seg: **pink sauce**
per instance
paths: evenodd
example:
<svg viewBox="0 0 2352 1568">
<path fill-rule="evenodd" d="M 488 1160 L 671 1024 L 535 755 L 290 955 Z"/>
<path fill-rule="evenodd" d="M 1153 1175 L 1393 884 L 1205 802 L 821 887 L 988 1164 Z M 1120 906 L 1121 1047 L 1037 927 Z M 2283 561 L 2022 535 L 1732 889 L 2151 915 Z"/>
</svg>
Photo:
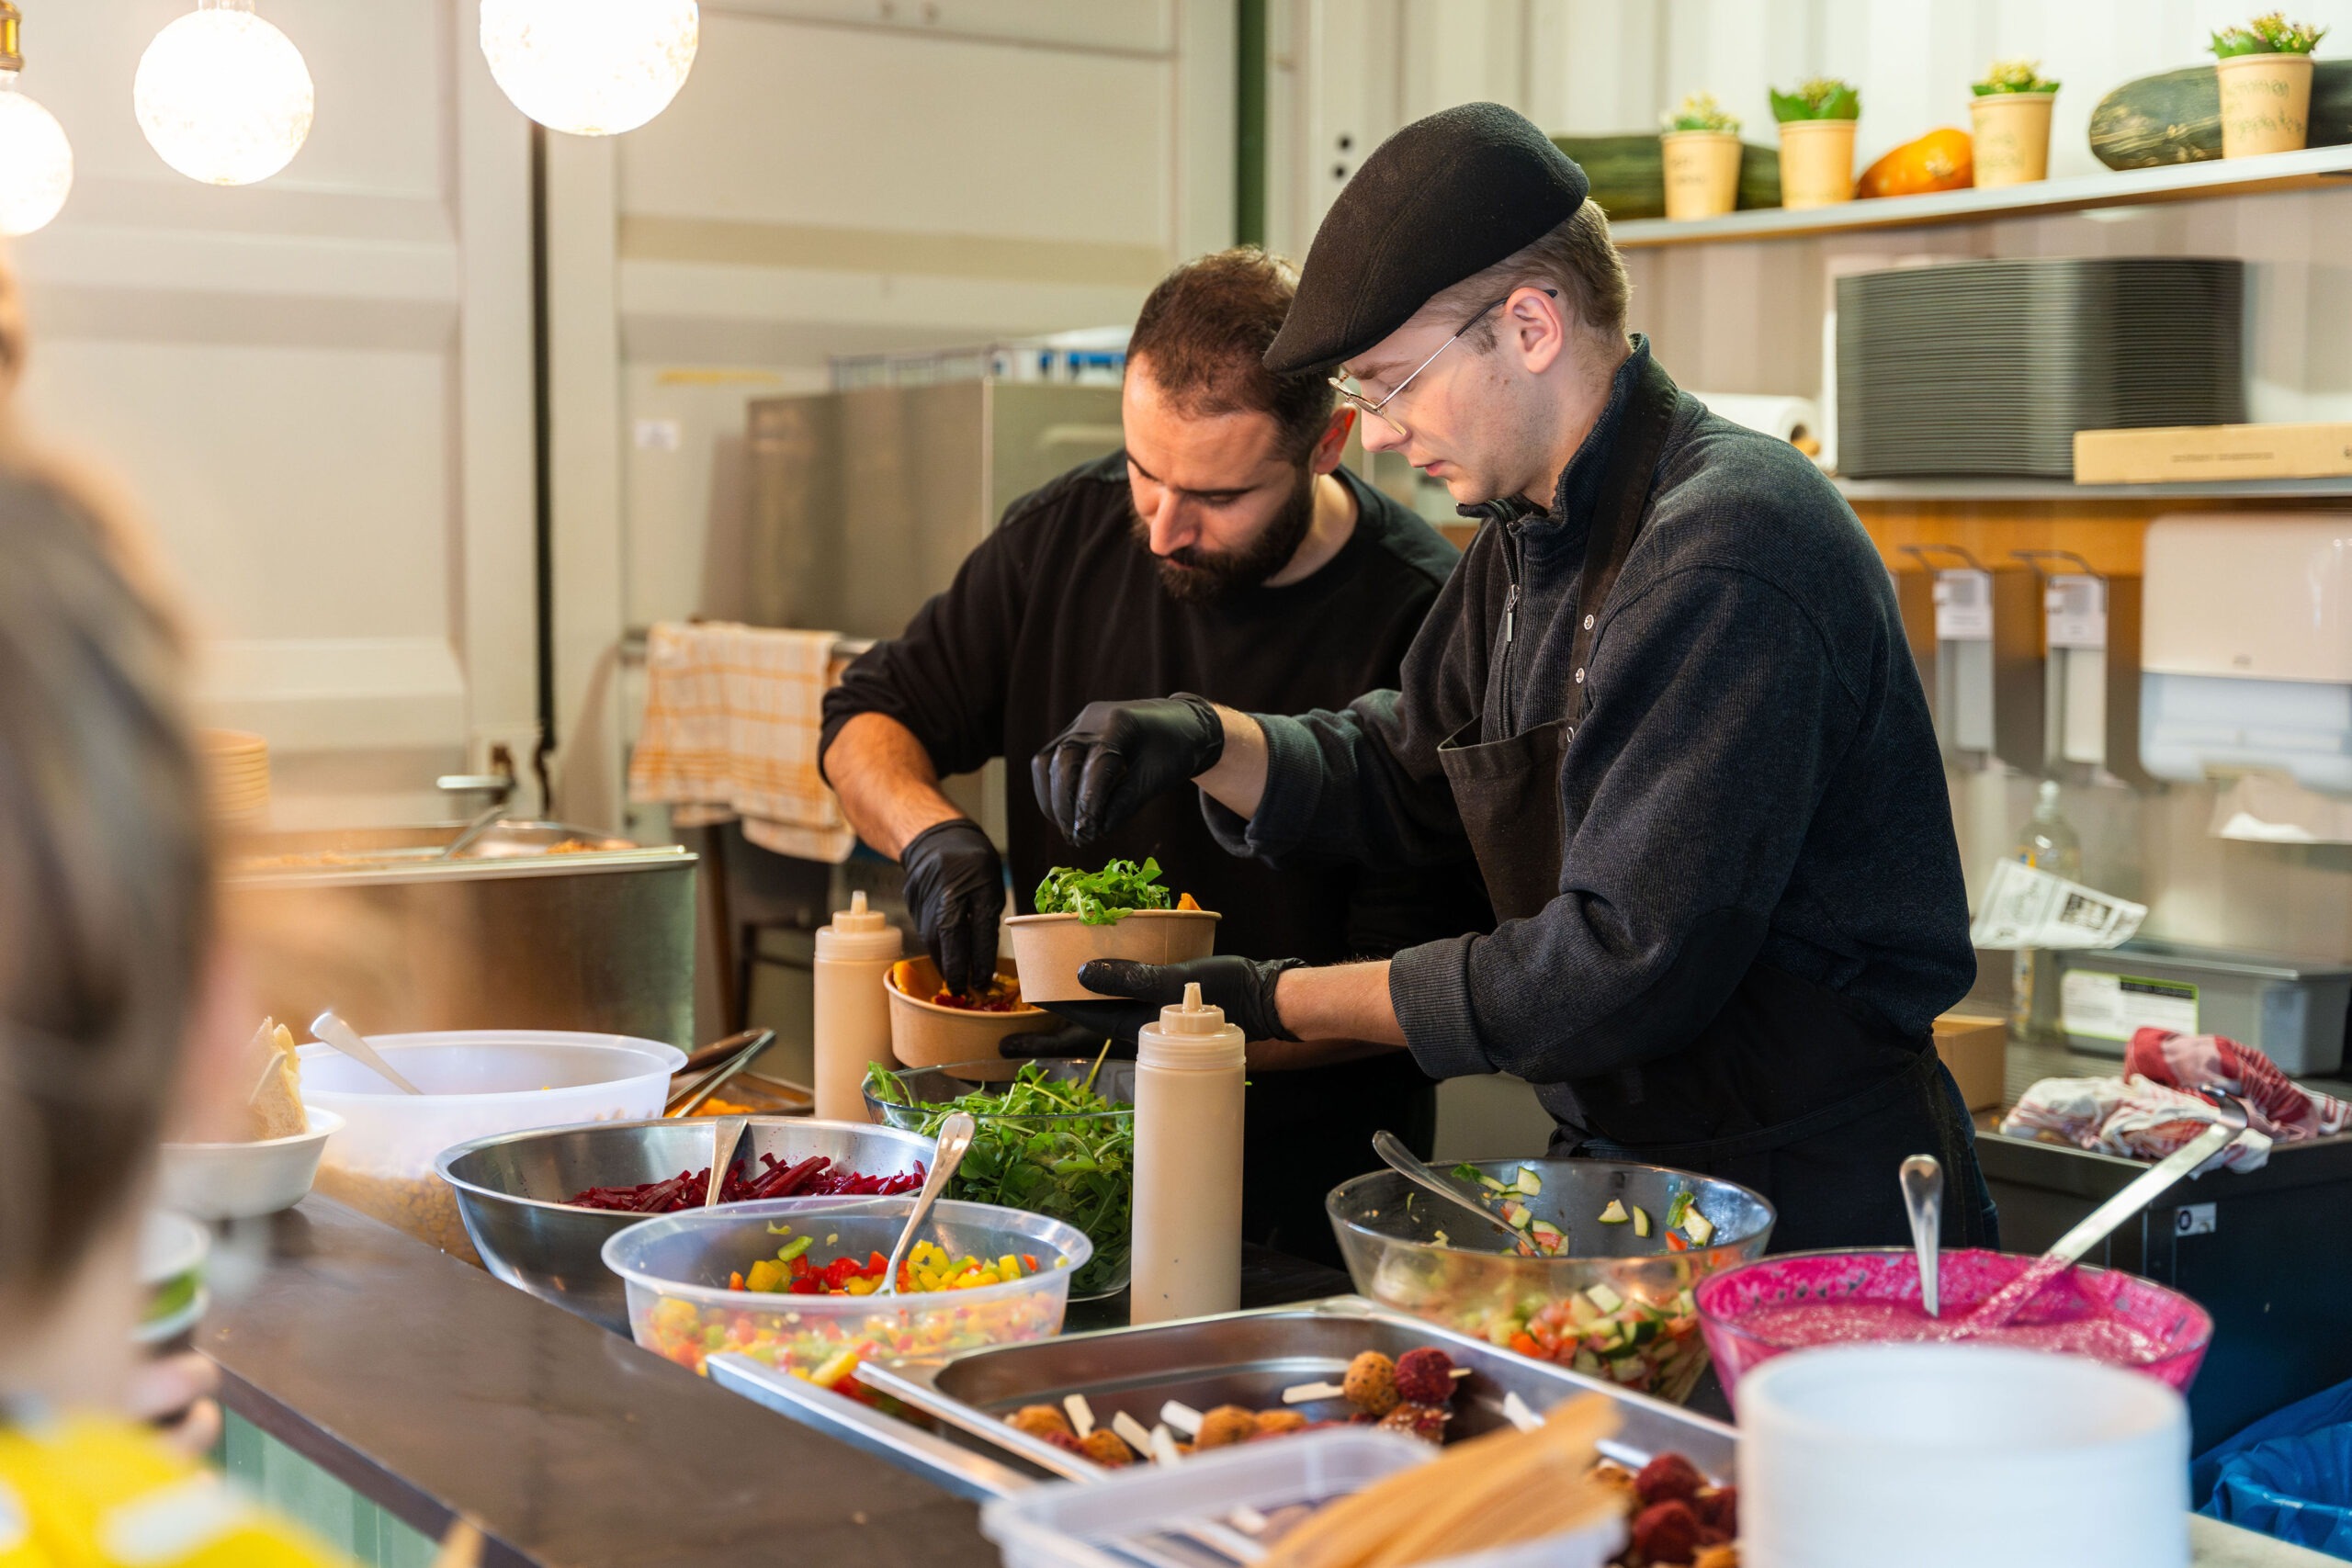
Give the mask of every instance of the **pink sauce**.
<svg viewBox="0 0 2352 1568">
<path fill-rule="evenodd" d="M 2170 1352 L 2164 1339 L 2127 1322 L 2105 1316 L 2051 1322 L 2008 1322 L 1978 1328 L 1959 1314 L 1929 1318 L 1918 1306 L 1904 1303 L 1856 1300 L 1802 1303 L 1758 1309 L 1741 1317 L 1739 1329 L 1783 1350 L 1842 1344 L 1965 1340 L 2045 1351 L 2086 1355 L 2111 1364 L 2142 1365 L 2159 1360 Z"/>
<path fill-rule="evenodd" d="M 1946 1252 L 1939 1269 L 1942 1317 L 1929 1317 L 1922 1308 L 1917 1262 L 1908 1251 L 1861 1249 L 1761 1258 L 1705 1279 L 1695 1289 L 1702 1330 L 1727 1393 L 1748 1369 L 1779 1354 L 1816 1346 L 1884 1342 L 1970 1341 L 2079 1355 L 2140 1370 L 2184 1390 L 2194 1377 L 2211 1333 L 2211 1319 L 2191 1301 L 2162 1286 L 2120 1272 L 2091 1268 L 2050 1269 L 2040 1258 L 1973 1250 Z"/>
</svg>

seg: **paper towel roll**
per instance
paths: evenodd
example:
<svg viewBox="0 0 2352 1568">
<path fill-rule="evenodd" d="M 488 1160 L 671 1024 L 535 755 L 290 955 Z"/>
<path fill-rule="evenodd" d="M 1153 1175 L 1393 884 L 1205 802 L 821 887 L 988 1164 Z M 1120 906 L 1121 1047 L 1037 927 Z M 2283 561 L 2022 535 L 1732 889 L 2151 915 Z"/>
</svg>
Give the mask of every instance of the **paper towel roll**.
<svg viewBox="0 0 2352 1568">
<path fill-rule="evenodd" d="M 2181 1396 L 2157 1380 L 2076 1357 L 1977 1345 L 1853 1345 L 1772 1358 L 1739 1380 L 1741 1561 L 1758 1568 L 2079 1568 L 2104 1563 L 2187 1568 L 2188 1424 Z"/>
<path fill-rule="evenodd" d="M 1823 435 L 1817 404 L 1811 399 L 1793 396 L 1692 392 L 1694 396 L 1714 412 L 1736 423 L 1792 442 L 1803 435 L 1817 442 Z"/>
</svg>

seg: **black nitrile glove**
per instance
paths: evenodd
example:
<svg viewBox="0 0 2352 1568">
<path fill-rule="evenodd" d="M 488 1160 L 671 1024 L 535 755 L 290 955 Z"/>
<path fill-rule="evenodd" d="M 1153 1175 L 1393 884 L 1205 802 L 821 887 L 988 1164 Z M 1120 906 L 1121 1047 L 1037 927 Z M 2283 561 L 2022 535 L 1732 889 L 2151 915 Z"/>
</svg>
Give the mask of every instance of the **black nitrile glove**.
<svg viewBox="0 0 2352 1568">
<path fill-rule="evenodd" d="M 986 987 L 996 974 L 999 927 L 1004 906 L 1003 869 L 998 853 L 984 831 L 969 819 L 952 819 L 934 824 L 908 842 L 901 854 L 905 900 L 946 987 L 961 993 Z"/>
<path fill-rule="evenodd" d="M 1170 697 L 1089 704 L 1067 729 L 1032 759 L 1033 784 L 1040 808 L 1072 844 L 1086 845 L 1123 822 L 1148 800 L 1209 770 L 1221 757 L 1225 740 L 1223 726 L 1211 702 L 1182 692 Z"/>
<path fill-rule="evenodd" d="M 1055 1029 L 1008 1036 L 1000 1043 L 1000 1055 L 1007 1059 L 1023 1060 L 1033 1058 L 1091 1059 L 1103 1053 L 1107 1040 L 1109 1060 L 1134 1060 L 1136 1049 L 1134 1043 L 1111 1040 L 1102 1030 L 1066 1021 Z"/>
<path fill-rule="evenodd" d="M 1153 964 L 1125 960 L 1095 959 L 1080 966 L 1078 979 L 1090 989 L 1121 999 L 1060 1001 L 1038 1004 L 1071 1021 L 1132 1046 L 1141 1027 L 1159 1023 L 1162 1008 L 1182 1004 L 1186 984 L 1199 983 L 1204 1003 L 1222 1009 L 1227 1021 L 1240 1028 L 1248 1040 L 1298 1040 L 1282 1025 L 1275 1000 L 1276 981 L 1283 971 L 1303 966 L 1300 959 L 1261 961 L 1233 955 L 1219 955 L 1171 964 Z"/>
</svg>

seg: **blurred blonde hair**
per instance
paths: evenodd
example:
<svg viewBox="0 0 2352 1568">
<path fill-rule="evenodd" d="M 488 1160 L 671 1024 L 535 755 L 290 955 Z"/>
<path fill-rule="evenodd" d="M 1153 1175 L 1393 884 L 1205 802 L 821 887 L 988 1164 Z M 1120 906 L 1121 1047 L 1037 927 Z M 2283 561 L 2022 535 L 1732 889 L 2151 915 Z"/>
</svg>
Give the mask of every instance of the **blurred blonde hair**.
<svg viewBox="0 0 2352 1568">
<path fill-rule="evenodd" d="M 184 706 L 186 637 L 138 523 L 118 487 L 96 468 L 43 449 L 24 438 L 12 397 L 28 358 L 24 310 L 14 276 L 0 260 L 0 1306 L 36 1306 L 77 1267 L 86 1249 L 143 1187 L 169 1098 L 178 1083 L 187 1027 L 214 935 L 212 852 Z"/>
</svg>

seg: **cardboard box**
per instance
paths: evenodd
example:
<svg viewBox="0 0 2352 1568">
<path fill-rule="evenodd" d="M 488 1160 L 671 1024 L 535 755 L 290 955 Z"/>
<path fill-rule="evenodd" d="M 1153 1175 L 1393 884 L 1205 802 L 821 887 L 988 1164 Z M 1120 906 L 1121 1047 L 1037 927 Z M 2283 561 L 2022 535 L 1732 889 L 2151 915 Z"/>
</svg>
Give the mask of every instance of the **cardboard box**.
<svg viewBox="0 0 2352 1568">
<path fill-rule="evenodd" d="M 2002 1108 L 2008 1030 L 2006 1019 L 1949 1012 L 1934 1021 L 1934 1036 L 1939 1055 L 1956 1081 L 1969 1110 L 1973 1111 Z"/>
<path fill-rule="evenodd" d="M 2352 423 L 2337 423 L 2247 424 L 2077 431 L 2074 438 L 2074 479 L 2077 484 L 2192 482 L 2258 479 L 2352 477 Z"/>
</svg>

